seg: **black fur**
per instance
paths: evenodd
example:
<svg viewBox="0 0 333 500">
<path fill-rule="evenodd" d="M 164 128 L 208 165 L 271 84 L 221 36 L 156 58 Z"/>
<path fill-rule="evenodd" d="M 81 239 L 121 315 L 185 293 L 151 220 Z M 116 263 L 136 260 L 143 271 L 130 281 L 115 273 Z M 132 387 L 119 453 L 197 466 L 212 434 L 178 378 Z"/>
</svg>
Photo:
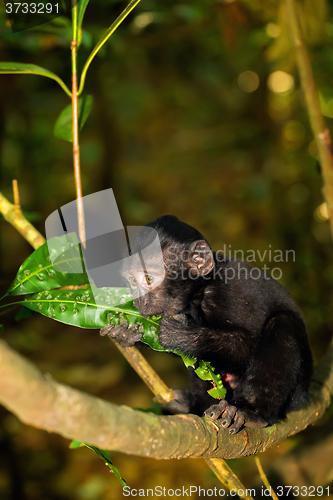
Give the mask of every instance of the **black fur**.
<svg viewBox="0 0 333 500">
<path fill-rule="evenodd" d="M 230 432 L 237 432 L 243 424 L 256 427 L 272 424 L 284 416 L 288 410 L 297 409 L 307 401 L 307 394 L 313 368 L 312 357 L 302 316 L 295 302 L 284 288 L 272 278 L 262 273 L 259 279 L 251 279 L 249 273 L 253 268 L 245 262 L 226 258 L 222 260 L 212 253 L 206 241 L 198 231 L 173 216 L 163 216 L 147 225 L 158 232 L 165 262 L 166 276 L 161 285 L 135 300 L 137 308 L 143 315 L 164 314 L 160 326 L 160 342 L 165 348 L 180 350 L 187 354 L 210 362 L 223 377 L 227 390 L 226 402 L 219 403 L 207 394 L 210 385 L 191 374 L 191 391 L 178 392 L 175 400 L 165 406 L 170 413 L 191 412 L 201 415 L 205 410 L 205 415 L 217 418 L 222 414 L 224 427 L 231 425 Z M 134 252 L 145 246 L 145 235 L 144 231 L 135 239 Z M 235 278 L 230 279 L 234 270 Z"/>
</svg>

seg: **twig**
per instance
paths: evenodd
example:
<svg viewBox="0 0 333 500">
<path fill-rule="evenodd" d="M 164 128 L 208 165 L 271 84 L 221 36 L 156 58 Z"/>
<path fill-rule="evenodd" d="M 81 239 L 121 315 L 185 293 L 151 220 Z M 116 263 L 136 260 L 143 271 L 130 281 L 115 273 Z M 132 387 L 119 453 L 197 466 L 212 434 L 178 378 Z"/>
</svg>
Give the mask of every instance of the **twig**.
<svg viewBox="0 0 333 500">
<path fill-rule="evenodd" d="M 309 57 L 304 41 L 300 26 L 296 9 L 295 0 L 286 0 L 287 11 L 292 41 L 294 45 L 296 60 L 300 78 L 301 86 L 303 90 L 306 105 L 313 134 L 318 150 L 324 183 L 324 196 L 327 203 L 330 216 L 330 224 L 332 236 L 333 236 L 333 160 L 331 140 L 329 130 L 326 128 L 320 107 L 319 99 L 313 75 Z"/>
<path fill-rule="evenodd" d="M 238 496 L 247 500 L 254 500 L 251 496 L 247 495 L 247 490 L 225 461 L 222 459 L 213 458 L 209 459 L 206 459 L 206 462 L 217 477 L 229 490 L 234 490 Z"/>
<path fill-rule="evenodd" d="M 92 61 L 98 52 L 101 48 L 124 20 L 129 14 L 137 5 L 141 0 L 131 0 L 127 6 L 124 10 L 106 31 L 99 40 L 86 61 L 81 74 L 80 86 L 79 87 L 78 95 L 82 95 L 81 94 L 83 90 L 87 71 Z"/>
<path fill-rule="evenodd" d="M 18 187 L 18 183 L 16 179 L 14 179 L 12 180 L 13 192 L 14 204 L 16 209 L 19 210 L 21 210 L 20 201 L 19 191 Z"/>
<path fill-rule="evenodd" d="M 44 243 L 45 241 L 44 237 L 39 233 L 33 225 L 29 223 L 23 215 L 21 210 L 17 210 L 17 206 L 11 203 L 0 193 L 0 211 L 5 219 L 27 240 L 33 248 L 36 249 Z"/>
<path fill-rule="evenodd" d="M 276 494 L 272 488 L 264 471 L 262 467 L 261 462 L 258 456 L 255 456 L 255 462 L 260 476 L 266 488 L 270 493 L 270 494 L 273 499 L 274 500 L 279 500 Z"/>
<path fill-rule="evenodd" d="M 77 60 L 78 40 L 77 17 L 77 12 L 78 6 L 75 0 L 72 10 L 72 19 L 73 33 L 71 46 L 72 64 L 72 111 L 73 133 L 73 159 L 77 203 L 78 221 L 78 229 L 80 241 L 84 248 L 86 248 L 86 234 L 85 227 L 84 210 L 82 194 L 82 189 L 80 165 L 79 133 L 78 114 L 78 103 L 77 80 Z"/>
<path fill-rule="evenodd" d="M 166 385 L 142 355 L 138 349 L 134 347 L 122 347 L 112 339 L 117 347 L 133 368 L 156 397 L 156 401 L 160 403 L 165 403 L 171 401 L 173 398 L 173 391 L 166 386 Z"/>
</svg>

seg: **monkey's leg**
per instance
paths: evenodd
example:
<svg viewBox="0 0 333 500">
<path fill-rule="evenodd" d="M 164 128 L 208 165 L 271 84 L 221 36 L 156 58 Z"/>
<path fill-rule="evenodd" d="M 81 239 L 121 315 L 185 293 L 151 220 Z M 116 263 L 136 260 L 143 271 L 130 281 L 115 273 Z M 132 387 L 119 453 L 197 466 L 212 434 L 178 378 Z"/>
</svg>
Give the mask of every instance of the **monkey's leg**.
<svg viewBox="0 0 333 500">
<path fill-rule="evenodd" d="M 244 425 L 248 427 L 260 427 L 273 424 L 284 415 L 292 399 L 296 397 L 301 366 L 301 359 L 299 338 L 303 332 L 297 330 L 301 326 L 293 314 L 285 312 L 277 315 L 268 320 L 262 331 L 246 371 L 239 381 L 228 400 L 227 407 L 223 401 L 206 410 L 206 416 L 216 419 L 222 414 L 223 426 L 230 428 L 230 433 L 238 432 L 240 426 L 240 419 L 244 419 Z"/>
<path fill-rule="evenodd" d="M 192 397 L 190 391 L 186 389 L 182 390 L 173 390 L 174 398 L 169 402 L 162 405 L 162 410 L 163 414 L 170 415 L 185 414 L 192 413 Z"/>
</svg>

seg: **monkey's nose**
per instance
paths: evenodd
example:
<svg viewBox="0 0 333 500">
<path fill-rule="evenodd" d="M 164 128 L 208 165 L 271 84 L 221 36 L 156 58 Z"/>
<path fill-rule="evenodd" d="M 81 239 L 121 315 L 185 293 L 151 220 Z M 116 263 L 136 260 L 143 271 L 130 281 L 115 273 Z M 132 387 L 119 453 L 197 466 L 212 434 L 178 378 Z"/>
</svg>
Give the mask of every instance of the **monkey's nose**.
<svg viewBox="0 0 333 500">
<path fill-rule="evenodd" d="M 149 303 L 149 299 L 148 294 L 144 294 L 146 295 L 141 296 L 140 300 L 143 307 L 146 307 Z"/>
</svg>

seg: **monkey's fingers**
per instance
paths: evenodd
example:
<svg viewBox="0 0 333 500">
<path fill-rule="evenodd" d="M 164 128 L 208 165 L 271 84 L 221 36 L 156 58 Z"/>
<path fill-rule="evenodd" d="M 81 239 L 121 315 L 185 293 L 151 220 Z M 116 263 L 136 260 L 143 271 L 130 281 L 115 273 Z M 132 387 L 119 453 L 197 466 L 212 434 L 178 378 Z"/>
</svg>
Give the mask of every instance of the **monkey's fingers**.
<svg viewBox="0 0 333 500">
<path fill-rule="evenodd" d="M 116 325 L 108 325 L 106 326 L 99 330 L 101 331 L 99 332 L 101 336 L 105 336 L 108 335 L 115 326 Z"/>
<path fill-rule="evenodd" d="M 214 420 L 217 420 L 220 416 L 227 408 L 229 405 L 227 401 L 225 400 L 220 400 L 218 404 L 215 404 L 211 406 L 204 412 L 203 416 L 206 417 L 210 418 Z"/>
<path fill-rule="evenodd" d="M 100 335 L 104 336 L 107 335 L 115 340 L 123 347 L 127 347 L 132 346 L 137 342 L 141 340 L 142 336 L 142 332 L 140 329 L 140 325 L 133 325 L 128 329 L 128 322 L 126 321 L 121 324 L 116 326 L 114 325 L 108 325 L 100 330 Z"/>
<path fill-rule="evenodd" d="M 215 420 L 221 416 L 222 420 L 222 427 L 225 428 L 231 426 L 229 430 L 229 434 L 234 434 L 238 432 L 244 424 L 245 419 L 243 414 L 234 406 L 229 404 L 226 400 L 221 400 L 219 403 L 210 407 L 205 411 L 204 416 L 211 418 Z"/>
<path fill-rule="evenodd" d="M 229 432 L 230 435 L 233 434 L 237 433 L 243 426 L 245 422 L 245 419 L 243 414 L 239 411 L 237 411 L 235 416 L 233 418 L 233 423 L 230 427 Z M 230 408 L 234 408 L 236 407 L 232 407 Z"/>
</svg>

